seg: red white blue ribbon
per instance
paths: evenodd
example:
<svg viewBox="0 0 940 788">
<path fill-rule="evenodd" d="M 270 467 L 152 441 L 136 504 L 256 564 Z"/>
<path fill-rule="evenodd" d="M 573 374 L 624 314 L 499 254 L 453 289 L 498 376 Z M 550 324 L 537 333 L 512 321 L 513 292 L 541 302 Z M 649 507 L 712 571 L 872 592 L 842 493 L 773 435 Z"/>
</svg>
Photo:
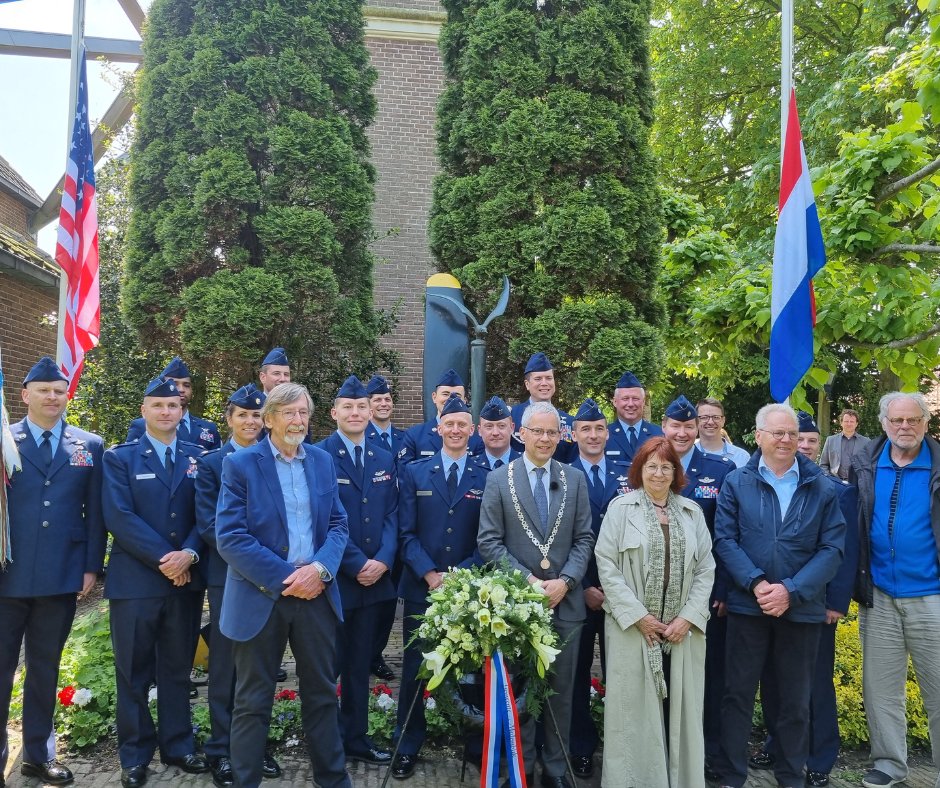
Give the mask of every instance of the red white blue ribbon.
<svg viewBox="0 0 940 788">
<path fill-rule="evenodd" d="M 491 656 L 486 657 L 485 670 L 485 698 L 483 756 L 481 772 L 481 788 L 497 788 L 499 784 L 501 744 L 505 743 L 508 760 L 507 766 L 510 786 L 514 788 L 527 788 L 518 715 L 508 671 L 503 655 L 498 650 Z"/>
</svg>

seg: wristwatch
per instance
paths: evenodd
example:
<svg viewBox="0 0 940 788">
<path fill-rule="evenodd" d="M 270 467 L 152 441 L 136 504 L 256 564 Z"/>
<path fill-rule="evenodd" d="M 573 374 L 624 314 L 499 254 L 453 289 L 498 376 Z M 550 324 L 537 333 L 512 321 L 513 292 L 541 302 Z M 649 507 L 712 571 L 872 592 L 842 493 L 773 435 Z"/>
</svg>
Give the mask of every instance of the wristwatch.
<svg viewBox="0 0 940 788">
<path fill-rule="evenodd" d="M 184 548 L 183 551 L 189 554 L 191 558 L 191 564 L 196 564 L 200 561 L 199 555 L 196 551 L 190 548 Z"/>
<path fill-rule="evenodd" d="M 326 567 L 320 561 L 315 561 L 311 563 L 318 571 L 320 580 L 325 583 L 332 581 L 333 577 Z"/>
<path fill-rule="evenodd" d="M 560 577 L 565 583 L 567 587 L 568 591 L 572 591 L 576 587 L 577 583 L 574 579 L 569 576 L 565 575 L 561 575 Z"/>
</svg>

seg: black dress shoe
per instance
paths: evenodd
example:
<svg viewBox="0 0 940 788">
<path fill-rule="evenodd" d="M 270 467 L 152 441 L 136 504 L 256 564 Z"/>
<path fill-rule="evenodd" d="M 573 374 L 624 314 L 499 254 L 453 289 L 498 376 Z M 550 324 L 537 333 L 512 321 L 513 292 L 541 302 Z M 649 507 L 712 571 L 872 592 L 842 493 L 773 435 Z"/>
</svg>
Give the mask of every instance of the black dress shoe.
<svg viewBox="0 0 940 788">
<path fill-rule="evenodd" d="M 267 779 L 274 779 L 280 777 L 282 772 L 281 768 L 275 758 L 269 754 L 265 753 L 262 765 L 262 776 Z"/>
<path fill-rule="evenodd" d="M 558 776 L 553 776 L 543 773 L 541 777 L 541 785 L 545 788 L 572 788 L 572 786 L 564 775 Z"/>
<path fill-rule="evenodd" d="M 223 756 L 215 759 L 212 763 L 211 767 L 213 778 L 213 783 L 219 788 L 228 788 L 234 784 L 233 773 L 231 763 L 229 758 Z"/>
<path fill-rule="evenodd" d="M 148 776 L 146 765 L 137 765 L 129 768 L 122 768 L 121 773 L 121 783 L 124 788 L 140 788 L 147 782 Z"/>
<path fill-rule="evenodd" d="M 395 674 L 385 661 L 384 658 L 380 658 L 373 662 L 370 669 L 372 674 L 383 681 L 392 681 L 396 678 Z"/>
<path fill-rule="evenodd" d="M 392 767 L 392 777 L 396 779 L 405 779 L 409 778 L 413 775 L 417 761 L 417 755 L 403 754 L 399 754 L 396 758 Z"/>
<path fill-rule="evenodd" d="M 812 786 L 815 788 L 819 788 L 829 785 L 829 774 L 827 773 L 812 771 L 807 771 L 805 781 L 806 786 Z"/>
<path fill-rule="evenodd" d="M 572 769 L 576 777 L 586 779 L 591 777 L 593 773 L 593 756 L 581 756 L 573 755 L 571 758 Z"/>
<path fill-rule="evenodd" d="M 38 777 L 45 783 L 53 785 L 62 785 L 72 782 L 74 778 L 72 772 L 66 767 L 54 759 L 42 763 L 36 764 L 30 763 L 25 761 L 21 763 L 21 775 Z"/>
<path fill-rule="evenodd" d="M 276 683 L 284 683 L 287 679 L 287 674 L 286 670 L 283 666 L 278 669 L 276 673 Z"/>
<path fill-rule="evenodd" d="M 364 762 L 369 764 L 386 765 L 391 762 L 392 758 L 391 753 L 386 750 L 380 749 L 373 746 L 365 750 L 347 751 L 346 756 L 347 760 Z"/>
<path fill-rule="evenodd" d="M 748 758 L 748 765 L 752 768 L 760 770 L 768 770 L 773 769 L 775 762 L 774 756 L 762 750 L 755 753 Z"/>
<path fill-rule="evenodd" d="M 706 782 L 720 783 L 721 777 L 720 773 L 716 771 L 710 763 L 706 760 L 704 767 L 704 775 Z"/>
<path fill-rule="evenodd" d="M 161 759 L 165 765 L 177 767 L 188 773 L 197 774 L 209 772 L 211 768 L 205 755 L 201 753 L 189 753 L 185 755 L 177 757 L 165 757 Z"/>
</svg>

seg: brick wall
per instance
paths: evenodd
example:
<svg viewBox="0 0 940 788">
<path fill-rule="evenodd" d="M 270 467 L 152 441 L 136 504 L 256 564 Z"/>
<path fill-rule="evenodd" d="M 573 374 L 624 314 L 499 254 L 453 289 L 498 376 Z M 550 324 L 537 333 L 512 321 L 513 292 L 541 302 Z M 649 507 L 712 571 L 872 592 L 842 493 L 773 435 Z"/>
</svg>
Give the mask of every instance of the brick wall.
<svg viewBox="0 0 940 788">
<path fill-rule="evenodd" d="M 0 224 L 7 227 L 24 236 L 28 235 L 28 218 L 26 206 L 15 198 L 0 190 Z"/>
<path fill-rule="evenodd" d="M 395 423 L 405 427 L 423 420 L 420 400 L 424 333 L 424 292 L 426 280 L 435 270 L 427 239 L 427 228 L 433 178 L 437 171 L 435 140 L 436 103 L 443 86 L 443 73 L 437 43 L 371 38 L 366 42 L 379 77 L 375 89 L 378 105 L 376 120 L 370 131 L 373 158 L 378 174 L 373 218 L 376 231 L 380 236 L 392 228 L 400 228 L 398 235 L 378 242 L 373 248 L 377 258 L 375 274 L 375 304 L 383 308 L 397 307 L 400 318 L 398 328 L 385 343 L 400 353 L 403 369 L 395 392 L 396 402 Z M 402 6 L 419 9 L 441 10 L 437 2 L 402 2 Z"/>
<path fill-rule="evenodd" d="M 58 296 L 54 289 L 41 287 L 10 275 L 0 271 L 0 347 L 5 381 L 4 392 L 12 422 L 26 416 L 20 393 L 22 381 L 30 368 L 41 355 L 55 355 L 56 337 L 54 327 L 43 325 L 41 321 L 44 315 L 58 310 Z"/>
</svg>

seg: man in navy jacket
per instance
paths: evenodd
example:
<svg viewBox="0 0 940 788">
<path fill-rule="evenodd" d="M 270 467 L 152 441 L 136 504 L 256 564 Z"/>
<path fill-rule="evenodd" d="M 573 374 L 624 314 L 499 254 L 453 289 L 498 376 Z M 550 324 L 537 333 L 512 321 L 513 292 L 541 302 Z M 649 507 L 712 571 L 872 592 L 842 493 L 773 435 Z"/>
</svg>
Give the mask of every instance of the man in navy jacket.
<svg viewBox="0 0 940 788">
<path fill-rule="evenodd" d="M 46 356 L 30 369 L 23 383 L 22 397 L 27 406 L 27 418 L 10 428 L 23 467 L 11 475 L 8 498 L 10 521 L 10 561 L 0 554 L 0 764 L 2 779 L 9 753 L 6 729 L 10 699 L 21 646 L 25 638 L 26 672 L 23 703 L 23 775 L 39 777 L 48 784 L 63 784 L 73 780 L 71 770 L 56 761 L 52 734 L 59 664 L 76 608 L 76 595 L 90 591 L 102 566 L 106 539 L 101 516 L 102 438 L 67 424 L 63 418 L 68 400 L 68 381 L 51 358 Z"/>
</svg>

